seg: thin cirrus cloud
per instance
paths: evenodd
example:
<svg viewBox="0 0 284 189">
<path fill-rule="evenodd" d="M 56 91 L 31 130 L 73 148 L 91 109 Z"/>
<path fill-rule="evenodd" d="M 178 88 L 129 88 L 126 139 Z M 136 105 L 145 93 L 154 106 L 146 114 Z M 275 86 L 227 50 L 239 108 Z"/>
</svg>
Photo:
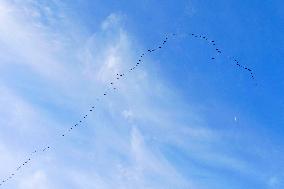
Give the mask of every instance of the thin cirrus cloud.
<svg viewBox="0 0 284 189">
<path fill-rule="evenodd" d="M 63 72 L 60 64 L 51 56 L 54 46 L 49 44 L 47 39 L 44 38 L 46 35 L 42 29 L 33 24 L 26 24 L 33 20 L 28 17 L 28 14 L 25 14 L 18 8 L 5 3 L 0 4 L 2 10 L 0 16 L 1 25 L 0 29 L 1 33 L 1 38 L 0 38 L 2 45 L 6 47 L 13 55 L 13 60 L 9 63 L 20 64 L 24 64 L 28 66 L 36 72 L 43 76 L 47 77 L 51 79 L 55 76 L 57 71 Z"/>
<path fill-rule="evenodd" d="M 107 98 L 100 102 L 96 101 L 97 96 L 102 94 L 117 73 L 125 72 L 134 64 L 143 46 L 135 42 L 123 25 L 124 15 L 112 13 L 101 22 L 99 28 L 87 35 L 83 32 L 78 32 L 79 24 L 74 33 L 82 35 L 76 37 L 72 36 L 73 27 L 58 31 L 54 26 L 64 22 L 73 22 L 62 12 L 53 12 L 52 7 L 45 7 L 47 20 L 52 20 L 54 25 L 48 25 L 37 18 L 43 15 L 36 7 L 3 1 L 0 5 L 0 38 L 1 44 L 0 49 L 6 50 L 1 55 L 1 68 L 9 70 L 16 70 L 19 66 L 29 73 L 29 77 L 45 84 L 44 87 L 31 81 L 30 85 L 17 86 L 6 77 L 2 78 L 0 91 L 2 97 L 1 106 L 10 107 L 1 110 L 1 124 L 5 125 L 4 138 L 0 140 L 1 160 L 0 174 L 2 178 L 22 160 L 32 148 L 50 142 L 58 134 L 80 119 L 80 115 L 95 103 L 97 108 L 94 115 L 88 117 L 84 127 L 76 130 L 65 140 L 57 142 L 54 150 L 41 155 L 17 176 L 6 185 L 10 188 L 24 188 L 28 189 L 39 188 L 47 189 L 75 187 L 104 189 L 111 188 L 202 188 L 208 187 L 201 179 L 213 177 L 215 169 L 222 169 L 250 177 L 259 177 L 258 170 L 234 154 L 226 152 L 229 145 L 224 144 L 229 136 L 224 139 L 224 133 L 210 129 L 205 118 L 194 111 L 194 107 L 188 105 L 180 107 L 179 105 L 187 103 L 180 99 L 178 93 L 173 92 L 163 79 L 158 76 L 152 76 L 148 69 L 156 62 L 150 57 L 146 58 L 147 62 L 134 73 L 131 73 L 116 83 L 119 90 L 108 94 Z M 14 142 L 10 143 L 8 139 L 12 128 L 15 133 L 24 130 L 20 137 L 14 136 Z M 178 154 L 188 163 L 181 165 L 177 162 L 181 159 L 173 154 Z M 274 177 L 268 182 L 272 185 L 278 182 L 278 178 Z M 52 19 L 57 13 L 61 19 L 57 20 Z M 30 139 L 27 143 L 20 145 L 25 138 Z M 21 79 L 21 75 L 14 78 L 15 82 Z M 35 95 L 26 91 L 38 91 Z M 180 117 L 186 117 L 186 123 Z M 77 39 L 83 39 L 80 43 Z M 207 167 L 209 171 L 203 171 Z"/>
<path fill-rule="evenodd" d="M 53 55 L 53 49 L 49 42 L 51 34 L 47 31 L 28 22 L 30 18 L 26 14 L 22 17 L 19 16 L 21 12 L 15 4 L 11 5 L 2 3 L 0 8 L 6 10 L 1 13 L 1 22 L 5 23 L 6 27 L 1 27 L 1 41 L 15 57 L 6 59 L 10 62 L 3 63 L 2 67 L 14 65 L 15 69 L 19 64 L 23 64 L 31 70 L 31 74 L 36 74 L 47 83 L 51 83 L 60 82 L 70 75 L 75 73 L 59 61 Z M 104 42 L 105 46 L 100 47 L 103 55 L 102 59 L 97 55 L 92 55 L 90 62 L 95 62 L 98 69 L 89 69 L 84 60 L 80 60 L 82 64 L 82 73 L 78 72 L 83 78 L 79 83 L 84 81 L 84 77 L 90 78 L 84 70 L 92 70 L 99 88 L 101 83 L 105 84 L 115 72 L 122 70 L 131 64 L 130 57 L 126 61 L 126 54 L 131 54 L 130 47 L 130 43 L 127 37 L 127 33 L 120 28 L 111 28 L 111 30 L 105 37 L 102 32 L 96 33 L 87 40 L 88 42 L 81 49 L 77 49 L 79 57 L 85 55 L 80 55 L 82 49 L 92 49 L 93 46 Z M 24 126 L 26 123 L 29 127 L 24 129 L 29 132 L 41 136 L 41 132 L 37 131 L 37 119 L 44 117 L 44 115 L 38 115 L 36 109 L 45 109 L 29 99 L 25 100 L 25 95 L 22 97 L 21 91 L 15 90 L 15 94 L 12 100 L 8 101 L 5 106 L 10 107 L 11 111 L 5 110 L 5 113 L 15 117 L 15 119 L 25 119 L 15 123 L 5 120 L 3 124 L 10 123 L 9 128 L 10 129 L 17 125 Z M 133 162 L 137 168 L 127 169 L 128 175 L 130 170 L 135 178 L 132 187 L 137 180 L 139 176 L 143 173 L 150 162 L 153 169 L 154 163 L 148 160 L 147 166 L 143 165 L 150 154 L 144 149 L 142 154 L 141 147 L 142 135 L 137 140 L 139 130 L 129 128 L 129 132 L 123 134 L 124 136 L 118 136 L 114 133 L 114 141 L 123 146 L 131 145 L 130 149 L 131 153 L 128 158 L 138 160 Z M 48 187 L 50 180 L 46 180 L 45 166 L 37 166 L 37 163 L 32 162 L 35 167 L 26 168 L 27 173 L 35 176 L 26 176 L 24 170 L 18 184 L 17 179 L 11 182 L 11 186 L 15 188 L 34 188 L 35 186 L 46 188 Z M 16 166 L 16 162 L 20 162 L 22 158 L 27 156 L 24 150 L 16 156 L 20 158 L 5 165 L 6 168 L 1 171 L 3 176 Z M 119 26 L 118 20 L 113 20 L 116 15 L 113 14 L 102 23 L 102 30 L 105 31 L 113 25 Z M 155 159 L 158 167 L 156 172 L 163 175 L 167 172 L 166 169 L 164 171 L 158 170 L 164 166 L 159 164 Z M 59 166 L 62 172 L 69 172 L 69 168 Z M 45 129 L 49 124 L 40 124 L 40 130 Z M 35 143 L 39 142 L 32 139 L 34 137 L 27 134 L 25 136 L 30 138 Z M 11 157 L 7 157 L 3 159 L 7 164 L 7 159 L 14 159 Z M 113 177 L 118 173 L 115 171 L 110 173 Z M 101 178 L 103 183 L 109 182 L 105 178 Z M 11 149 L 13 149 L 12 145 L 3 143 Z M 97 145 L 104 141 L 94 141 Z M 118 145 L 117 150 L 125 150 Z M 11 92 L 5 96 L 11 98 Z M 60 93 L 67 93 L 71 91 L 67 90 Z M 123 90 L 127 91 L 126 83 L 125 85 Z M 106 131 L 105 135 L 111 133 L 111 131 Z M 120 141 L 123 137 L 127 140 Z M 19 115 L 15 116 L 17 110 Z M 118 170 L 125 169 L 127 168 L 123 167 Z M 89 98 L 90 101 L 95 98 Z M 50 132 L 51 135 L 56 132 Z M 17 106 L 17 108 L 13 107 L 12 105 Z M 111 41 L 115 38 L 115 42 Z M 52 122 L 57 120 L 49 120 Z M 41 182 L 43 178 L 45 182 Z M 107 155 L 103 154 L 100 157 Z M 143 170 L 136 170 L 138 168 Z"/>
</svg>

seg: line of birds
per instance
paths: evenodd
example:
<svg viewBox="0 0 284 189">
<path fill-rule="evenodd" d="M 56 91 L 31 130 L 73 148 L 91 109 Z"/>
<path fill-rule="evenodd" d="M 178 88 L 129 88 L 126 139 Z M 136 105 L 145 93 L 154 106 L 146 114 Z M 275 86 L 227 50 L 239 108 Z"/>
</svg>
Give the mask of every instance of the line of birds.
<svg viewBox="0 0 284 189">
<path fill-rule="evenodd" d="M 141 54 L 138 60 L 134 66 L 128 69 L 128 71 L 124 73 L 117 73 L 115 78 L 114 81 L 109 82 L 108 88 L 105 91 L 102 96 L 96 99 L 98 102 L 103 97 L 108 95 L 109 92 L 117 90 L 115 83 L 119 80 L 123 78 L 127 75 L 127 73 L 133 72 L 138 66 L 143 63 L 143 57 L 150 53 L 154 52 L 163 48 L 167 42 L 170 38 L 174 38 L 179 36 L 180 35 L 174 33 L 166 36 L 161 44 L 155 48 L 151 49 L 146 49 L 148 50 Z M 14 171 L 13 173 L 12 173 L 0 182 L 0 186 L 1 186 L 5 183 L 10 180 L 25 166 L 30 163 L 35 155 L 42 152 L 45 152 L 51 149 L 51 145 L 48 145 L 38 150 L 34 150 L 25 161 L 18 166 Z M 87 118 L 89 114 L 93 113 L 95 109 L 95 105 L 93 105 L 89 108 L 88 113 L 84 114 L 81 120 L 80 120 L 68 129 L 67 132 L 61 134 L 57 137 L 66 137 L 71 131 L 77 127 L 81 126 L 84 120 Z M 218 48 L 215 46 L 217 46 L 214 40 L 209 40 L 209 38 L 205 36 L 195 34 L 191 33 L 193 34 L 188 34 L 185 36 L 189 36 L 207 41 L 213 48 L 214 46 L 217 55 L 221 55 L 222 51 Z M 235 65 L 249 72 L 251 76 L 252 79 L 255 79 L 254 75 L 251 69 L 245 66 L 241 65 L 237 59 L 234 59 L 234 61 Z M 216 56 L 212 57 L 211 56 L 211 60 L 214 60 L 218 57 Z"/>
<path fill-rule="evenodd" d="M 221 54 L 222 52 L 217 46 L 215 41 L 213 40 L 209 40 L 208 37 L 200 35 L 199 35 L 192 33 L 191 36 L 193 37 L 202 39 L 206 41 L 212 46 L 213 46 L 213 47 L 218 54 Z M 255 80 L 255 78 L 254 74 L 251 68 L 250 68 L 239 63 L 239 61 L 234 57 L 228 56 L 229 58 L 233 60 L 234 65 L 235 65 L 244 70 L 249 72 L 249 74 L 251 78 L 251 79 Z M 210 58 L 213 60 L 216 58 L 214 57 Z M 255 81 L 256 83 L 257 86 L 257 82 Z"/>
</svg>

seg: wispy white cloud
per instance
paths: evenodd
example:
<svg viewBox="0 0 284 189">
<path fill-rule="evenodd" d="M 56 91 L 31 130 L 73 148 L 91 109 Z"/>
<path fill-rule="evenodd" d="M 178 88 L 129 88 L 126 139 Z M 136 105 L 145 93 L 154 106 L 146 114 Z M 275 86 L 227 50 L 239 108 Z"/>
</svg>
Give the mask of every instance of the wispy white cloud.
<svg viewBox="0 0 284 189">
<path fill-rule="evenodd" d="M 21 180 L 19 184 L 19 188 L 24 189 L 51 189 L 50 185 L 49 187 L 49 182 L 46 174 L 42 171 L 37 171 L 33 173 L 33 174 L 26 177 L 19 179 Z"/>
<path fill-rule="evenodd" d="M 59 143 L 56 150 L 46 154 L 47 159 L 37 161 L 44 163 L 41 167 L 36 163 L 20 176 L 10 182 L 15 182 L 14 188 L 56 188 L 60 186 L 69 186 L 85 188 L 203 188 L 207 184 L 196 182 L 189 176 L 182 172 L 178 166 L 178 160 L 168 157 L 164 149 L 170 146 L 175 148 L 177 153 L 183 152 L 188 159 L 188 164 L 193 164 L 197 161 L 204 166 L 221 168 L 242 174 L 258 175 L 247 162 L 227 152 L 222 145 L 230 137 L 221 132 L 211 129 L 203 116 L 194 111 L 194 107 L 190 106 L 180 98 L 178 92 L 173 91 L 160 76 L 151 74 L 148 70 L 152 65 L 145 63 L 137 72 L 128 74 L 127 79 L 123 79 L 116 83 L 119 89 L 118 93 L 110 93 L 105 101 L 97 105 L 96 115 L 89 117 L 85 127 L 75 131 L 72 135 Z M 46 84 L 46 86 L 35 86 L 34 90 L 40 91 L 41 100 L 35 101 L 19 89 L 11 89 L 3 85 L 0 89 L 1 96 L 0 103 L 6 109 L 1 109 L 1 123 L 7 127 L 25 131 L 23 138 L 27 137 L 33 142 L 42 144 L 48 140 L 31 139 L 35 135 L 39 138 L 57 133 L 67 127 L 65 124 L 80 118 L 76 114 L 87 108 L 94 103 L 97 95 L 101 95 L 108 84 L 115 78 L 115 74 L 127 71 L 129 67 L 135 63 L 140 46 L 127 31 L 123 23 L 125 16 L 117 13 L 112 13 L 103 20 L 98 30 L 94 31 L 89 35 L 78 32 L 79 25 L 73 33 L 80 34 L 75 37 L 72 33 L 74 27 L 59 29 L 53 26 L 71 22 L 63 12 L 56 12 L 49 6 L 44 6 L 32 1 L 32 5 L 17 2 L 9 3 L 3 0 L 0 4 L 0 48 L 5 50 L 0 55 L 2 68 L 11 67 L 16 70 L 19 65 L 29 69 L 31 76 Z M 25 155 L 24 151 L 16 152 L 14 144 L 8 144 L 8 140 L 3 139 L 0 144 L 1 160 L 1 176 Z M 147 62 L 156 62 L 147 56 Z M 51 24 L 41 21 L 45 17 Z M 270 184 L 276 183 L 275 179 L 271 179 Z M 10 136 L 8 128 L 4 134 Z M 3 79 L 2 83 L 11 82 Z M 62 4 L 58 2 L 54 3 L 58 6 Z M 18 158 L 12 158 L 16 154 Z"/>
<path fill-rule="evenodd" d="M 48 41 L 47 33 L 42 29 L 33 24 L 34 20 L 29 17 L 32 14 L 23 12 L 16 7 L 2 1 L 0 6 L 2 10 L 0 16 L 0 20 L 1 24 L 0 29 L 1 34 L 0 39 L 1 43 L 7 47 L 9 51 L 13 53 L 14 57 L 13 62 L 10 61 L 9 63 L 24 64 L 29 66 L 33 69 L 40 74 L 51 79 L 58 74 L 55 74 L 59 71 L 63 73 L 64 71 L 61 66 L 52 54 L 53 54 L 54 45 Z"/>
</svg>

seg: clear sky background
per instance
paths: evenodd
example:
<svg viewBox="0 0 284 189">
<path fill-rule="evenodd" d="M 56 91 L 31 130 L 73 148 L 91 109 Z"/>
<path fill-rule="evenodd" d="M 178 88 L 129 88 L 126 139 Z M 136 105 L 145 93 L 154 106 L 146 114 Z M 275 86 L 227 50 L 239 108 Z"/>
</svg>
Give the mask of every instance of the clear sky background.
<svg viewBox="0 0 284 189">
<path fill-rule="evenodd" d="M 0 187 L 10 189 L 110 189 L 114 188 L 127 189 L 175 189 L 242 189 L 246 188 L 269 189 L 284 189 L 284 67 L 283 62 L 284 26 L 283 0 L 251 0 L 247 1 L 219 0 L 155 1 L 74 0 L 70 1 L 50 0 L 39 1 L 31 0 L 0 0 L 0 180 L 13 172 L 18 165 L 25 160 L 33 150 L 51 144 L 54 148 L 36 155 L 16 176 Z M 214 62 L 210 58 L 216 54 L 213 48 L 203 41 L 188 37 L 178 37 L 174 40 L 170 40 L 162 50 L 146 56 L 142 65 L 117 84 L 118 90 L 109 94 L 101 101 L 97 103 L 96 98 L 102 95 L 117 73 L 126 71 L 135 64 L 141 53 L 163 41 L 165 34 L 172 32 L 185 34 L 198 33 L 214 40 L 223 53 Z M 80 120 L 93 104 L 98 108 L 80 127 L 75 129 L 62 140 L 58 136 Z M 250 78 L 248 73 L 236 67 L 228 56 L 235 56 L 241 64 L 246 65 L 254 71 L 258 85 Z"/>
</svg>

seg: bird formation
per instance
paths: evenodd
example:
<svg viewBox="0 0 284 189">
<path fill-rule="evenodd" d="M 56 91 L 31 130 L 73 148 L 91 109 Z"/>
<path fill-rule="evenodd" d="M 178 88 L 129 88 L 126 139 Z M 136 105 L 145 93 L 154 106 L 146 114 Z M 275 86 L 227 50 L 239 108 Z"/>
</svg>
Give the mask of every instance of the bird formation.
<svg viewBox="0 0 284 189">
<path fill-rule="evenodd" d="M 217 53 L 217 54 L 221 55 L 219 54 L 223 53 L 223 50 L 222 52 L 218 46 L 217 48 L 217 45 L 215 41 L 214 40 L 210 40 L 207 36 L 204 36 L 192 33 L 191 35 L 192 37 L 201 39 L 207 41 L 209 45 L 213 47 Z M 239 62 L 236 58 L 229 56 L 228 57 L 233 60 L 233 64 L 238 67 L 248 72 L 252 80 L 254 80 L 256 85 L 257 85 L 257 82 L 255 81 L 255 77 L 253 72 L 251 68 L 247 68 L 249 67 L 243 65 L 240 63 Z M 215 57 L 210 58 L 213 60 L 214 60 L 217 58 Z"/>
<path fill-rule="evenodd" d="M 240 67 L 240 68 L 245 70 L 249 72 L 250 76 L 254 81 L 255 79 L 255 77 L 252 71 L 253 70 L 249 68 L 241 64 L 240 64 L 238 60 L 234 59 L 234 57 L 232 57 L 236 66 Z M 256 84 L 257 86 L 257 83 Z"/>
<path fill-rule="evenodd" d="M 118 90 L 117 89 L 116 84 L 120 79 L 125 78 L 126 78 L 127 74 L 128 73 L 132 72 L 137 68 L 143 63 L 143 57 L 154 52 L 158 50 L 161 50 L 165 46 L 169 39 L 174 39 L 180 35 L 174 33 L 173 34 L 167 35 L 164 39 L 162 43 L 157 46 L 155 47 L 157 48 L 148 49 L 143 53 L 139 56 L 139 58 L 133 66 L 123 73 L 117 73 L 115 79 L 112 81 L 110 81 L 107 90 L 104 91 L 101 96 L 100 96 L 95 100 L 99 101 L 106 96 L 112 91 Z M 35 150 L 30 154 L 26 160 L 22 162 L 19 166 L 17 166 L 15 170 L 4 179 L 0 180 L 0 186 L 1 186 L 16 176 L 19 171 L 20 171 L 31 162 L 34 156 L 39 153 L 45 152 L 51 149 L 51 145 L 47 145 L 37 150 Z M 95 111 L 95 105 L 91 105 L 89 109 L 87 111 L 78 122 L 74 124 L 70 127 L 63 133 L 57 136 L 62 138 L 67 137 L 70 132 L 76 128 L 82 126 L 83 122 L 87 119 L 89 115 L 93 114 Z M 207 36 L 204 36 L 191 33 L 193 34 L 188 34 L 185 36 L 190 37 L 197 38 L 205 41 L 216 50 L 216 55 L 211 57 L 211 60 L 214 61 L 217 57 L 217 56 L 222 54 L 223 52 L 217 46 L 214 40 L 210 40 Z M 251 69 L 247 67 L 240 64 L 238 60 L 234 58 L 233 60 L 235 65 L 249 72 L 251 76 L 252 79 L 255 79 L 254 75 Z"/>
</svg>

